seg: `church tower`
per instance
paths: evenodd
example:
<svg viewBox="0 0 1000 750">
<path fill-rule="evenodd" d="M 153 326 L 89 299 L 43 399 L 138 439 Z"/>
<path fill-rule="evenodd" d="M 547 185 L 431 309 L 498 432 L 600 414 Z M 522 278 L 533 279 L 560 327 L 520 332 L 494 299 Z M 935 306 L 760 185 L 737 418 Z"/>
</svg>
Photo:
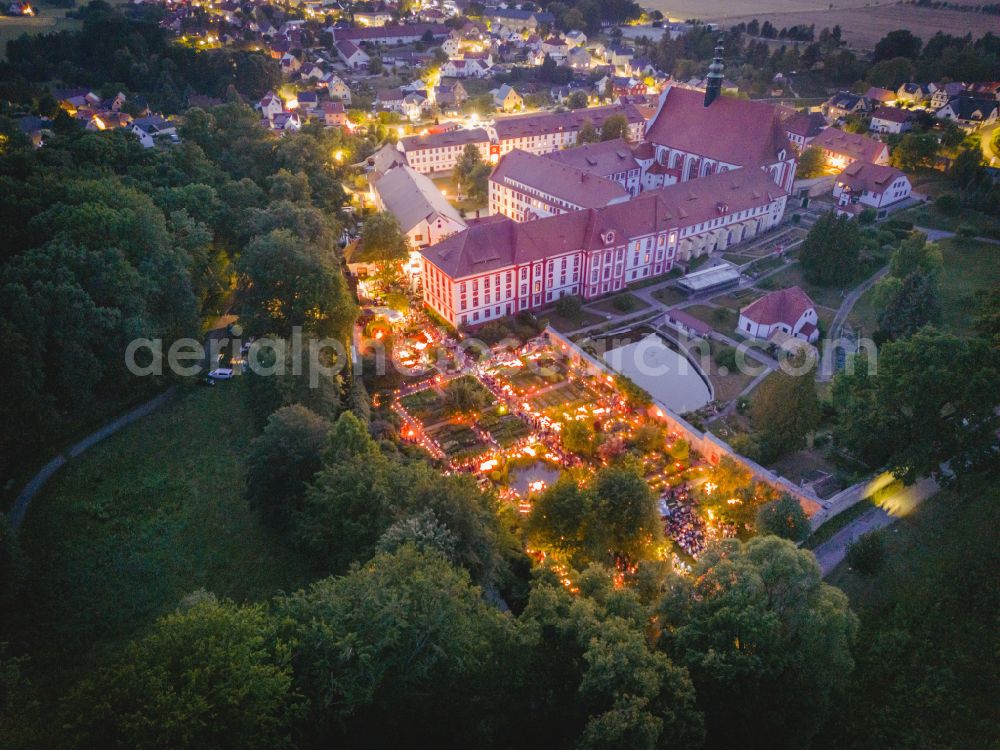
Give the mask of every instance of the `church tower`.
<svg viewBox="0 0 1000 750">
<path fill-rule="evenodd" d="M 720 36 L 715 51 L 715 56 L 709 67 L 706 83 L 706 88 L 704 102 L 704 107 L 709 107 L 715 99 L 721 95 L 724 73 L 723 54 L 724 50 L 723 45 L 724 36 Z"/>
</svg>

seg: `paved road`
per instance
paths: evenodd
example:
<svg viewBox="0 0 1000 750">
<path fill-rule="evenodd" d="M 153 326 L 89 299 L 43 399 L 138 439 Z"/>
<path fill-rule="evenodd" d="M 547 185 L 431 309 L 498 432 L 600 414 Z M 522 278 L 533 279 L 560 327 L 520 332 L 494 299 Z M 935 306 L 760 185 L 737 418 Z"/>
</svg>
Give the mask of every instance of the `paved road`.
<svg viewBox="0 0 1000 750">
<path fill-rule="evenodd" d="M 10 522 L 13 529 L 17 530 L 23 521 L 32 500 L 38 492 L 57 470 L 67 463 L 70 459 L 75 458 L 90 448 L 129 424 L 153 412 L 169 400 L 177 392 L 177 385 L 172 387 L 150 400 L 136 407 L 87 436 L 56 457 L 47 464 L 30 480 L 17 497 L 9 513 Z"/>
<path fill-rule="evenodd" d="M 940 488 L 933 478 L 925 478 L 911 486 L 901 488 L 898 492 L 884 500 L 879 507 L 875 507 L 858 517 L 813 551 L 825 577 L 844 559 L 848 546 L 865 533 L 890 526 L 899 518 L 908 514 L 924 500 L 937 492 Z"/>
<path fill-rule="evenodd" d="M 834 341 L 840 338 L 842 328 L 847 318 L 862 295 L 866 292 L 880 279 L 888 273 L 889 267 L 885 266 L 848 293 L 844 298 L 837 312 L 828 332 L 827 339 Z M 834 363 L 834 346 L 825 346 L 823 361 L 817 376 L 817 382 L 825 382 L 831 379 L 835 370 Z"/>
</svg>

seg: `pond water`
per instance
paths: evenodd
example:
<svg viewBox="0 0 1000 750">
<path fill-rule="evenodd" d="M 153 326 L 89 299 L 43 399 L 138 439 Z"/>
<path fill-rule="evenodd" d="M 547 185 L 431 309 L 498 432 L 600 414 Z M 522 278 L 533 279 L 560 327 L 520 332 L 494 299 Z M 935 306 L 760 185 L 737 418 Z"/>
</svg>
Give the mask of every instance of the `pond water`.
<svg viewBox="0 0 1000 750">
<path fill-rule="evenodd" d="M 509 486 L 518 492 L 523 499 L 532 493 L 531 485 L 539 481 L 544 482 L 545 486 L 550 486 L 556 482 L 561 472 L 558 468 L 543 460 L 538 460 L 528 466 L 512 469 L 509 476 Z"/>
<path fill-rule="evenodd" d="M 650 334 L 641 340 L 609 351 L 604 354 L 605 361 L 614 369 L 630 379 L 677 414 L 682 414 L 699 409 L 711 400 L 711 393 L 708 386 L 697 369 L 682 355 L 670 347 L 656 334 Z"/>
</svg>

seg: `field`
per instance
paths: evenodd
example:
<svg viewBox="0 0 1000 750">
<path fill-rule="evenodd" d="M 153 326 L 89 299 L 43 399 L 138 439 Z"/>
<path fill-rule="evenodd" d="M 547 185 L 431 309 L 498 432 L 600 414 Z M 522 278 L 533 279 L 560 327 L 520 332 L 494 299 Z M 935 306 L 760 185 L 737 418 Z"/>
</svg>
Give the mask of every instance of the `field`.
<svg viewBox="0 0 1000 750">
<path fill-rule="evenodd" d="M 817 30 L 839 24 L 843 30 L 843 38 L 853 47 L 870 50 L 887 32 L 906 27 L 925 40 L 940 30 L 947 34 L 962 36 L 969 32 L 978 37 L 996 25 L 996 17 L 972 12 L 915 7 L 896 2 L 866 2 L 862 0 L 848 0 L 837 3 L 836 9 L 826 0 L 741 0 L 652 0 L 646 4 L 675 19 L 696 18 L 730 25 L 757 18 L 762 22 L 769 19 L 778 28 L 800 24 L 815 25 Z M 973 0 L 968 0 L 964 4 L 977 5 Z"/>
<path fill-rule="evenodd" d="M 15 612 L 3 614 L 5 632 L 15 648 L 29 651 L 43 693 L 57 695 L 110 650 L 161 615 L 172 610 L 186 593 L 201 587 L 238 601 L 264 599 L 281 590 L 295 589 L 310 579 L 306 564 L 285 544 L 262 527 L 242 496 L 246 452 L 255 433 L 240 379 L 180 395 L 161 410 L 120 431 L 62 469 L 35 499 L 20 535 L 29 567 L 24 599 Z"/>
<path fill-rule="evenodd" d="M 856 574 L 844 562 L 830 574 L 828 581 L 846 592 L 861 621 L 855 679 L 822 747 L 926 747 L 991 748 L 1000 734 L 1000 706 L 995 699 L 1000 677 L 1000 662 L 995 658 L 997 645 L 996 615 L 1000 608 L 996 583 L 1000 578 L 1000 557 L 995 536 L 1000 517 L 1000 493 L 992 479 L 970 481 L 962 492 L 947 489 L 930 498 L 884 532 L 887 550 L 886 564 L 871 578 Z M 881 733 L 877 746 L 862 740 L 873 736 L 872 729 Z"/>
<path fill-rule="evenodd" d="M 66 18 L 62 9 L 46 9 L 43 15 L 29 17 L 22 17 L 0 16 L 0 59 L 6 59 L 7 42 L 24 34 L 40 34 L 55 31 L 80 29 L 80 22 L 75 19 Z"/>
</svg>

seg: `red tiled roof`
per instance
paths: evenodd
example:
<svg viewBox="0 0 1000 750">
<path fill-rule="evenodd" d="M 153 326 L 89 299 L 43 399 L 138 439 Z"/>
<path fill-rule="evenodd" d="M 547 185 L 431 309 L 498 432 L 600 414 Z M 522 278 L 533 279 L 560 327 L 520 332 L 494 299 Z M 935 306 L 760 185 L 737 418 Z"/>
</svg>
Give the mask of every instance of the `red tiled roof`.
<svg viewBox="0 0 1000 750">
<path fill-rule="evenodd" d="M 639 166 L 628 143 L 621 139 L 615 139 L 598 143 L 582 145 L 548 154 L 547 159 L 590 173 L 607 177 L 620 173 L 639 169 Z"/>
<path fill-rule="evenodd" d="M 758 102 L 724 96 L 718 98 L 708 107 L 704 107 L 704 93 L 672 86 L 662 94 L 660 108 L 647 130 L 648 141 L 735 165 L 776 163 L 780 151 L 791 152 L 791 148 L 776 112 L 772 106 Z"/>
<path fill-rule="evenodd" d="M 899 177 L 905 174 L 894 167 L 878 165 L 861 161 L 855 161 L 843 170 L 838 178 L 838 182 L 850 188 L 854 191 L 865 190 L 875 193 L 882 193 Z"/>
<path fill-rule="evenodd" d="M 472 225 L 466 230 L 420 251 L 424 257 L 452 278 L 460 278 L 517 264 L 527 263 L 570 252 L 599 249 L 607 246 L 602 238 L 610 230 L 616 234 L 616 246 L 630 238 L 641 237 L 670 229 L 692 226 L 719 216 L 765 205 L 786 194 L 763 169 L 749 168 L 722 173 L 644 193 L 633 200 L 595 209 L 587 209 L 522 223 L 506 219 Z"/>
<path fill-rule="evenodd" d="M 480 127 L 476 129 L 466 129 L 435 133 L 430 133 L 426 135 L 410 136 L 400 139 L 399 146 L 405 152 L 411 152 L 422 149 L 444 147 L 474 143 L 489 143 L 489 137 L 486 131 Z"/>
<path fill-rule="evenodd" d="M 832 127 L 826 129 L 816 136 L 812 145 L 835 153 L 843 154 L 855 159 L 874 162 L 886 148 L 885 144 L 860 134 L 849 133 Z"/>
<path fill-rule="evenodd" d="M 819 134 L 826 126 L 826 121 L 822 114 L 818 113 L 796 113 L 785 120 L 784 125 L 786 131 L 805 138 L 812 138 Z"/>
<path fill-rule="evenodd" d="M 490 178 L 492 182 L 518 189 L 512 182 L 520 183 L 541 192 L 561 199 L 581 208 L 595 208 L 607 205 L 615 201 L 628 200 L 629 192 L 618 183 L 558 161 L 515 149 L 502 158 Z"/>
<path fill-rule="evenodd" d="M 644 118 L 633 105 L 623 105 L 617 104 L 598 107 L 581 109 L 558 113 L 539 113 L 497 118 L 494 127 L 499 140 L 567 131 L 577 131 L 589 120 L 598 130 L 609 116 L 623 113 L 630 124 L 642 122 Z"/>
<path fill-rule="evenodd" d="M 744 316 L 758 324 L 771 325 L 778 323 L 784 323 L 792 328 L 806 310 L 814 308 L 814 304 L 805 292 L 798 286 L 793 286 L 788 288 L 772 292 L 741 309 L 740 314 Z"/>
<path fill-rule="evenodd" d="M 879 106 L 872 114 L 872 119 L 879 119 L 891 122 L 900 123 L 904 123 L 908 121 L 912 118 L 912 113 L 904 109 L 884 106 Z"/>
</svg>

